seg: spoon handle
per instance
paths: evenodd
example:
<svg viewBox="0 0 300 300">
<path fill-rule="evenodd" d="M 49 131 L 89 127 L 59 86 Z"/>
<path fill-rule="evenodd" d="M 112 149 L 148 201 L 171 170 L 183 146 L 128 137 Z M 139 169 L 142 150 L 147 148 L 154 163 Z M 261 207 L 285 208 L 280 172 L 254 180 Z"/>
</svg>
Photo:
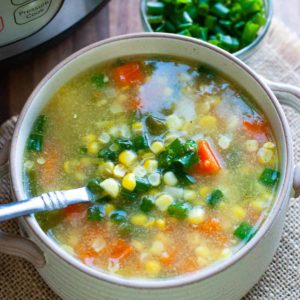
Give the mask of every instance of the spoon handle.
<svg viewBox="0 0 300 300">
<path fill-rule="evenodd" d="M 9 203 L 0 205 L 0 222 L 3 221 L 38 212 L 48 211 L 60 209 L 67 207 L 68 205 L 86 202 L 90 201 L 92 197 L 87 188 L 83 187 L 77 189 L 61 191 L 56 191 L 45 193 L 37 197 L 26 200 L 14 202 Z"/>
</svg>

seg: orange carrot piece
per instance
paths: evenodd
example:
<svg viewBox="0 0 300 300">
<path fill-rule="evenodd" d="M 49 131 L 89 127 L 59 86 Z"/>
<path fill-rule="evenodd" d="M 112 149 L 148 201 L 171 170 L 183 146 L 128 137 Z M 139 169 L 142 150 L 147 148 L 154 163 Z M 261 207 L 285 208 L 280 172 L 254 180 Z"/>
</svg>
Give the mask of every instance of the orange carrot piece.
<svg viewBox="0 0 300 300">
<path fill-rule="evenodd" d="M 118 240 L 112 243 L 109 247 L 111 249 L 110 254 L 110 258 L 118 260 L 123 260 L 127 258 L 131 255 L 133 254 L 133 247 L 127 243 L 123 240 L 122 239 L 118 239 Z"/>
<path fill-rule="evenodd" d="M 195 258 L 191 257 L 187 256 L 189 257 L 186 257 L 178 264 L 176 268 L 178 273 L 181 274 L 187 273 L 195 271 L 199 269 L 199 267 L 197 263 Z"/>
<path fill-rule="evenodd" d="M 203 140 L 202 140 L 198 142 L 198 150 L 199 162 L 197 166 L 195 168 L 196 172 L 202 174 L 216 174 L 220 169 L 220 165 L 212 150 L 207 142 Z"/>
<path fill-rule="evenodd" d="M 129 111 L 136 111 L 142 108 L 142 104 L 140 99 L 138 98 L 132 98 L 130 99 L 124 103 L 125 109 Z"/>
<path fill-rule="evenodd" d="M 267 131 L 267 127 L 264 121 L 260 120 L 256 120 L 250 121 L 244 120 L 243 122 L 243 126 L 247 133 L 251 136 L 257 136 L 266 135 Z"/>
<path fill-rule="evenodd" d="M 118 87 L 123 87 L 128 86 L 132 84 L 141 84 L 144 80 L 144 76 L 141 69 L 140 64 L 136 62 L 131 62 L 124 65 L 122 65 L 118 67 L 113 70 L 112 75 L 113 79 Z"/>
<path fill-rule="evenodd" d="M 41 166 L 40 171 L 40 179 L 42 183 L 47 185 L 48 184 L 53 181 L 53 179 L 58 175 L 61 164 L 60 156 L 57 150 L 53 149 L 49 147 L 45 146 L 44 148 L 43 157 L 45 159 L 45 163 Z"/>
<path fill-rule="evenodd" d="M 169 266 L 173 265 L 175 261 L 176 255 L 175 251 L 169 250 L 167 251 L 162 253 L 159 259 L 161 263 L 165 265 L 165 266 Z"/>
</svg>

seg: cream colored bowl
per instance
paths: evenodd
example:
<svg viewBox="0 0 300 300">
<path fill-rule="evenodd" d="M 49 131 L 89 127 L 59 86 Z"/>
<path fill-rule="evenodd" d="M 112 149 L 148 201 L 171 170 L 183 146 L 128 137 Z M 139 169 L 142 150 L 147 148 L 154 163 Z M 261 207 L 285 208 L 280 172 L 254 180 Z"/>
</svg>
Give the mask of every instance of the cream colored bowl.
<svg viewBox="0 0 300 300">
<path fill-rule="evenodd" d="M 28 195 L 23 183 L 23 156 L 27 138 L 36 117 L 56 91 L 70 79 L 84 70 L 104 61 L 130 55 L 151 54 L 173 55 L 206 63 L 225 74 L 248 92 L 261 108 L 271 123 L 279 149 L 281 178 L 277 197 L 269 216 L 252 240 L 230 258 L 193 273 L 165 279 L 132 279 L 121 277 L 88 267 L 67 253 L 41 230 L 33 215 L 20 219 L 21 228 L 26 238 L 16 238 L 0 235 L 0 251 L 25 257 L 35 265 L 40 274 L 51 288 L 64 299 L 72 300 L 127 299 L 181 299 L 239 299 L 256 283 L 270 262 L 278 245 L 289 200 L 293 191 L 292 187 L 294 172 L 292 160 L 292 141 L 289 127 L 281 106 L 266 82 L 242 62 L 226 52 L 206 43 L 194 39 L 167 34 L 143 33 L 112 38 L 89 46 L 77 52 L 62 62 L 47 75 L 32 93 L 20 115 L 13 137 L 10 156 L 10 171 L 14 197 L 18 200 L 25 199 Z M 269 83 L 274 89 L 289 92 L 299 97 L 300 93 L 296 88 Z M 300 182 L 299 165 L 296 170 L 295 188 L 299 192 Z M 299 109 L 298 102 L 291 98 L 285 98 L 292 105 Z"/>
</svg>

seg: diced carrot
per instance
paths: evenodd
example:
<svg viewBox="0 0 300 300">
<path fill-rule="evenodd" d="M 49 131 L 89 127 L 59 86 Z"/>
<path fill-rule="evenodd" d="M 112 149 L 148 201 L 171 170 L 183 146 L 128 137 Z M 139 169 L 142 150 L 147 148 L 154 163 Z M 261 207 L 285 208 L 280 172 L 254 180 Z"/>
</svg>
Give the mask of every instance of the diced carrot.
<svg viewBox="0 0 300 300">
<path fill-rule="evenodd" d="M 106 250 L 106 248 L 105 247 L 102 251 L 98 252 L 92 247 L 94 240 L 100 236 L 101 236 L 106 239 L 108 239 L 108 234 L 105 228 L 102 224 L 100 229 L 100 227 L 93 225 L 92 225 L 86 228 L 82 234 L 82 237 L 79 242 L 74 248 L 75 253 L 82 259 L 98 257 L 103 254 Z"/>
<path fill-rule="evenodd" d="M 224 231 L 223 230 L 219 220 L 215 218 L 211 217 L 210 217 L 205 220 L 198 226 L 198 230 L 202 233 L 206 235 L 208 237 L 213 239 L 216 243 L 224 245 L 228 240 L 228 238 Z"/>
<path fill-rule="evenodd" d="M 194 168 L 195 172 L 201 174 L 216 174 L 220 169 L 220 165 L 212 150 L 209 145 L 207 141 L 201 140 L 198 143 L 198 150 L 199 162 Z"/>
<path fill-rule="evenodd" d="M 134 250 L 132 246 L 127 243 L 123 240 L 122 239 L 118 239 L 118 240 L 114 242 L 109 246 L 110 252 L 110 258 L 118 260 L 123 260 L 127 258 L 131 255 L 133 254 Z"/>
<path fill-rule="evenodd" d="M 142 72 L 140 64 L 136 62 L 132 62 L 125 64 L 118 67 L 113 70 L 112 75 L 113 79 L 118 87 L 123 87 L 128 86 L 132 84 L 141 84 L 144 80 L 144 76 Z"/>
<path fill-rule="evenodd" d="M 177 272 L 180 274 L 182 274 L 192 272 L 198 270 L 199 268 L 198 264 L 195 258 L 193 257 L 188 256 L 181 260 L 177 266 L 176 267 Z"/>
<path fill-rule="evenodd" d="M 125 109 L 129 111 L 136 111 L 142 108 L 142 104 L 140 99 L 138 98 L 132 98 L 130 99 L 124 103 Z"/>
<path fill-rule="evenodd" d="M 250 121 L 244 120 L 243 122 L 243 126 L 247 133 L 252 137 L 266 137 L 266 136 L 268 129 L 264 121 L 262 120 L 256 120 Z"/>
<path fill-rule="evenodd" d="M 85 211 L 87 209 L 88 205 L 89 204 L 81 203 L 83 204 L 78 204 L 70 205 L 64 209 L 64 212 L 66 216 L 68 216 L 75 213 L 81 213 Z"/>
<path fill-rule="evenodd" d="M 163 252 L 160 257 L 160 259 L 159 257 L 160 262 L 166 266 L 172 266 L 170 265 L 174 264 L 176 256 L 176 252 L 171 250 L 169 250 L 164 252 Z"/>
<path fill-rule="evenodd" d="M 45 145 L 43 155 L 45 162 L 42 166 L 41 164 L 40 173 L 40 179 L 42 183 L 46 185 L 53 181 L 53 180 L 57 175 L 61 166 L 61 160 L 58 151 L 51 147 Z"/>
</svg>

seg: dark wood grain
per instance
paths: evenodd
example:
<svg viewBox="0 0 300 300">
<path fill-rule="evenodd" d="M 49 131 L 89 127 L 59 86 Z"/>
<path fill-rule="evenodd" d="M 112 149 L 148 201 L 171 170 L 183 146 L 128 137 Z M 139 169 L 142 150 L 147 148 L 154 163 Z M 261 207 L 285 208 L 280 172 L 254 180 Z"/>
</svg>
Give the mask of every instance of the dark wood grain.
<svg viewBox="0 0 300 300">
<path fill-rule="evenodd" d="M 81 24 L 64 38 L 48 43 L 47 47 L 36 51 L 32 51 L 12 65 L 6 66 L 0 66 L 0 122 L 2 122 L 10 116 L 19 113 L 29 95 L 40 80 L 57 64 L 65 58 L 77 50 L 89 44 L 108 37 L 129 33 L 142 31 L 142 27 L 139 14 L 139 0 L 112 0 L 103 9 Z M 300 0 L 274 0 L 274 10 L 275 16 L 282 20 L 290 29 L 296 31 L 300 37 Z"/>
</svg>

